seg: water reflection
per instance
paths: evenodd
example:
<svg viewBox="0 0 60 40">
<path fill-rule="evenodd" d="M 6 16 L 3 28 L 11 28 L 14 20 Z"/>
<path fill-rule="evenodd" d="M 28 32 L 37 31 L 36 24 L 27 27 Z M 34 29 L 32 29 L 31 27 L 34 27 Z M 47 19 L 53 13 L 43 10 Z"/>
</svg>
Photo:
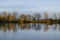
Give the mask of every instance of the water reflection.
<svg viewBox="0 0 60 40">
<path fill-rule="evenodd" d="M 33 30 L 38 31 L 43 30 L 41 31 L 48 32 L 50 29 L 50 31 L 54 30 L 52 31 L 58 31 L 56 30 L 60 31 L 60 25 L 58 24 L 49 25 L 45 24 L 31 24 L 33 23 L 29 24 L 28 23 L 24 24 L 16 24 L 11 23 L 7 24 L 0 24 L 0 31 L 5 31 L 3 32 L 9 31 L 13 30 L 11 31 L 15 32 L 19 30 Z"/>
<path fill-rule="evenodd" d="M 44 27 L 44 32 L 47 32 L 49 28 L 47 24 L 45 24 Z"/>
</svg>

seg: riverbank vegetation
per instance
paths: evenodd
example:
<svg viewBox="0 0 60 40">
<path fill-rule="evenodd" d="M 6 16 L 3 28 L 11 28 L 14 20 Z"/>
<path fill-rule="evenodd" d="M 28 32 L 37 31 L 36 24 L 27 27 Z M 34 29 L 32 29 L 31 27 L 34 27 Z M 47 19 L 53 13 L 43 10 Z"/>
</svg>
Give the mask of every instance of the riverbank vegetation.
<svg viewBox="0 0 60 40">
<path fill-rule="evenodd" d="M 0 23 L 44 23 L 51 24 L 56 23 L 60 23 L 60 15 L 58 15 L 58 18 L 56 14 L 53 15 L 53 19 L 52 17 L 49 17 L 49 13 L 48 12 L 44 12 L 43 16 L 42 17 L 41 13 L 35 13 L 34 15 L 28 14 L 26 14 L 22 13 L 24 14 L 20 13 L 20 15 L 19 13 L 15 12 L 9 12 L 3 11 L 5 12 L 1 12 L 0 15 Z M 16 15 L 19 14 L 19 15 L 20 16 Z"/>
</svg>

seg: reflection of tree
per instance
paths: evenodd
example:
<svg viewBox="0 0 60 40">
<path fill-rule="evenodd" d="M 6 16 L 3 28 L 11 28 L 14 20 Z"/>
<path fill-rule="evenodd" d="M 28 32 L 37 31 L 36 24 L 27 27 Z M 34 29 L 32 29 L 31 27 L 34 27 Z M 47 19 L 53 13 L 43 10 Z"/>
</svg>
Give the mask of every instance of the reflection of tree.
<svg viewBox="0 0 60 40">
<path fill-rule="evenodd" d="M 4 31 L 5 33 L 8 29 L 9 31 L 13 29 L 13 31 L 16 31 L 16 27 L 15 26 L 17 25 L 10 23 L 8 24 L 4 24 L 0 25 L 0 29 Z"/>
<path fill-rule="evenodd" d="M 36 30 L 40 30 L 41 29 L 41 25 L 39 24 L 34 24 L 34 29 Z"/>
<path fill-rule="evenodd" d="M 24 30 L 25 29 L 30 29 L 29 26 L 29 24 L 24 24 L 19 27 Z"/>
<path fill-rule="evenodd" d="M 2 26 L 2 29 L 5 33 L 7 30 L 7 28 L 5 24 Z"/>
<path fill-rule="evenodd" d="M 29 23 L 25 24 L 20 24 L 19 27 L 15 25 L 17 24 L 10 23 L 8 24 L 4 24 L 0 25 L 0 29 L 6 32 L 8 30 L 9 31 L 13 30 L 15 33 L 17 30 L 17 28 L 21 27 L 19 28 L 22 30 L 27 29 L 30 30 L 28 29 L 40 30 L 41 29 L 41 25 L 39 24 L 27 24 Z"/>
<path fill-rule="evenodd" d="M 41 26 L 40 24 L 31 24 L 33 25 L 29 24 L 22 24 L 24 25 L 20 25 L 20 29 L 24 30 L 25 29 L 29 29 L 40 30 L 41 29 L 40 25 Z"/>
<path fill-rule="evenodd" d="M 7 27 L 6 24 L 0 24 L 0 30 L 4 31 L 5 33 L 7 31 Z"/>
<path fill-rule="evenodd" d="M 13 24 L 13 31 L 16 32 L 17 30 L 17 29 L 16 26 L 17 28 L 16 24 Z"/>
<path fill-rule="evenodd" d="M 17 31 L 16 24 L 14 24 L 10 23 L 9 25 L 8 23 L 8 28 L 9 32 L 11 30 L 13 30 L 14 32 Z"/>
<path fill-rule="evenodd" d="M 57 30 L 57 24 L 55 24 L 53 30 Z"/>
<path fill-rule="evenodd" d="M 60 32 L 60 25 L 58 25 L 58 29 Z"/>
<path fill-rule="evenodd" d="M 44 27 L 44 32 L 47 32 L 49 28 L 47 24 L 45 24 Z"/>
<path fill-rule="evenodd" d="M 28 24 L 27 22 L 26 24 L 18 24 L 18 26 L 16 24 L 10 23 L 9 24 L 0 24 L 0 30 L 3 30 L 5 32 L 8 30 L 8 31 L 11 31 L 12 30 L 13 32 L 16 32 L 18 29 L 25 30 L 26 29 L 30 30 L 30 29 L 33 29 L 33 30 L 41 30 L 42 27 L 41 24 L 38 23 L 38 24 L 35 23 L 35 24 Z M 47 24 L 44 25 L 44 32 L 47 32 L 49 28 Z M 57 27 L 57 24 L 54 25 L 54 26 L 52 26 L 53 27 L 53 30 L 57 30 L 57 29 L 60 30 L 60 27 Z M 59 26 L 60 26 L 60 25 Z"/>
<path fill-rule="evenodd" d="M 13 26 L 13 24 L 9 23 L 8 26 L 8 30 L 12 30 Z"/>
</svg>

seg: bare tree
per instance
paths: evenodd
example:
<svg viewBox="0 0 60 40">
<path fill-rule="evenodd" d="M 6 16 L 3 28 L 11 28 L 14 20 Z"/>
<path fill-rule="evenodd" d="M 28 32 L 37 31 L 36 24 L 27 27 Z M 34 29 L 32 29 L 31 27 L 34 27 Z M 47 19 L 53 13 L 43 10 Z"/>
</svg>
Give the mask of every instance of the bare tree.
<svg viewBox="0 0 60 40">
<path fill-rule="evenodd" d="M 36 20 L 40 20 L 41 18 L 41 17 L 40 13 L 36 13 L 35 16 Z"/>
</svg>

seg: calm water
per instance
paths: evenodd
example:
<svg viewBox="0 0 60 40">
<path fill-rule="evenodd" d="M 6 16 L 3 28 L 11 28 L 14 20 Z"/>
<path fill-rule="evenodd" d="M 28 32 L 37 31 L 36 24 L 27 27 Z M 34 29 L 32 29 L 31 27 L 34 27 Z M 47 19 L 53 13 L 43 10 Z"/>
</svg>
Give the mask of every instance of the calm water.
<svg viewBox="0 0 60 40">
<path fill-rule="evenodd" d="M 56 24 L 51 25 L 43 24 L 14 24 L 10 23 L 12 24 L 1 24 L 0 27 L 0 40 L 60 40 L 60 25 Z"/>
</svg>

